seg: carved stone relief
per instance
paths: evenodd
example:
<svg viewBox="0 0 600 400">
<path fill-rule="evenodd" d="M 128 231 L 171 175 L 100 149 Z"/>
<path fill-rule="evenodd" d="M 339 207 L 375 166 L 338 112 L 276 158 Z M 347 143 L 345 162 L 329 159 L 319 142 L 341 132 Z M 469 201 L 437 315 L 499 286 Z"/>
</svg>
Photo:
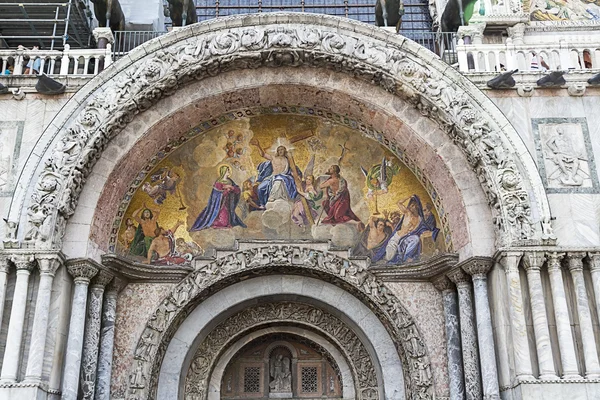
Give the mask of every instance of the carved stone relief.
<svg viewBox="0 0 600 400">
<path fill-rule="evenodd" d="M 255 248 L 235 253 L 211 263 L 193 272 L 177 285 L 159 305 L 148 321 L 135 350 L 136 363 L 130 376 L 130 384 L 127 398 L 144 399 L 154 398 L 157 382 L 158 371 L 169 340 L 191 310 L 200 300 L 208 288 L 229 284 L 259 270 L 266 274 L 276 269 L 277 273 L 301 271 L 301 273 L 335 280 L 347 290 L 354 291 L 368 303 L 388 331 L 397 348 L 404 367 L 408 395 L 414 398 L 433 399 L 433 382 L 431 377 L 430 364 L 424 342 L 412 318 L 394 295 L 371 273 L 364 268 L 330 253 L 291 246 L 276 245 L 262 248 Z M 210 364 L 209 355 L 203 352 L 200 356 L 205 358 L 195 370 L 200 372 Z M 308 313 L 306 317 L 310 323 L 317 324 L 321 317 L 314 313 Z M 377 394 L 368 389 L 372 396 L 365 392 L 363 398 L 377 398 Z"/>
<path fill-rule="evenodd" d="M 435 120 L 466 154 L 479 177 L 493 210 L 502 243 L 506 244 L 523 237 L 532 238 L 534 231 L 528 219 L 517 225 L 510 224 L 506 201 L 508 197 L 520 203 L 523 209 L 530 209 L 529 195 L 522 184 L 535 178 L 536 171 L 525 177 L 514 156 L 515 152 L 498 122 L 476 99 L 444 74 L 402 47 L 400 41 L 384 42 L 374 37 L 368 39 L 337 28 L 340 20 L 335 19 L 335 30 L 326 26 L 294 25 L 282 24 L 224 29 L 174 42 L 133 63 L 103 85 L 102 92 L 93 95 L 71 124 L 62 128 L 63 136 L 58 142 L 39 177 L 28 207 L 30 232 L 25 239 L 40 247 L 60 247 L 68 218 L 73 215 L 84 182 L 109 141 L 139 113 L 148 109 L 160 99 L 171 94 L 187 82 L 233 70 L 259 67 L 304 66 L 333 69 L 373 83 L 411 102 L 422 114 Z M 501 157 L 483 152 L 487 145 L 480 142 L 492 137 L 494 132 L 500 139 L 497 144 Z M 545 196 L 539 193 L 539 208 L 543 216 L 549 210 Z M 515 177 L 508 185 L 503 180 L 507 170 Z M 191 28 L 183 28 L 176 35 L 191 35 Z M 241 18 L 219 19 L 219 26 L 228 26 L 227 21 Z M 314 19 L 324 24 L 329 18 Z"/>
<path fill-rule="evenodd" d="M 543 181 L 548 193 L 596 193 L 600 190 L 586 118 L 539 118 L 531 120 L 535 138 L 538 161 L 538 165 L 541 172 Z"/>
<path fill-rule="evenodd" d="M 18 171 L 18 162 L 24 125 L 24 121 L 0 121 L 0 197 L 11 196 L 13 192 L 16 181 L 16 174 Z"/>
</svg>

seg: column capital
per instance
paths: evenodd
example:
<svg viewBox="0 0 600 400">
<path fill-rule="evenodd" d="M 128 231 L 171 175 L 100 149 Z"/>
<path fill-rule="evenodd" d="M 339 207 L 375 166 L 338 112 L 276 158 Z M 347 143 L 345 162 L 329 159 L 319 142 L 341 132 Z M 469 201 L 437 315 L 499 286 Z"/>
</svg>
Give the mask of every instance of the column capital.
<svg viewBox="0 0 600 400">
<path fill-rule="evenodd" d="M 128 282 L 124 279 L 120 277 L 116 276 L 114 276 L 113 280 L 109 283 L 106 289 L 108 293 L 112 292 L 116 294 L 120 293 L 125 287 L 126 286 Z"/>
<path fill-rule="evenodd" d="M 591 271 L 600 271 L 600 252 L 590 252 L 589 251 L 588 256 L 590 260 L 590 267 Z"/>
<path fill-rule="evenodd" d="M 457 267 L 447 273 L 446 276 L 454 283 L 458 286 L 458 285 L 468 283 L 471 281 L 471 276 L 466 273 L 462 268 L 458 267 Z"/>
<path fill-rule="evenodd" d="M 56 254 L 36 254 L 35 258 L 36 258 L 41 275 L 47 275 L 54 276 L 57 270 L 63 262 L 63 258 Z"/>
<path fill-rule="evenodd" d="M 523 252 L 519 251 L 504 251 L 497 257 L 497 261 L 499 262 L 506 272 L 518 271 L 519 262 L 523 256 Z"/>
<path fill-rule="evenodd" d="M 548 261 L 548 270 L 560 270 L 561 266 L 561 261 L 565 255 L 565 253 L 563 252 L 548 252 L 546 254 Z"/>
<path fill-rule="evenodd" d="M 487 278 L 487 273 L 493 268 L 494 260 L 490 258 L 480 257 L 473 257 L 460 264 L 461 268 L 475 279 Z"/>
<path fill-rule="evenodd" d="M 7 273 L 9 270 L 10 265 L 9 262 L 9 257 L 6 255 L 2 254 L 1 256 L 0 254 L 0 273 Z"/>
<path fill-rule="evenodd" d="M 17 254 L 19 255 L 14 255 L 10 257 L 11 261 L 16 266 L 17 271 L 21 271 L 25 270 L 31 272 L 35 266 L 35 257 L 31 254 Z"/>
<path fill-rule="evenodd" d="M 97 273 L 93 278 L 91 281 L 91 286 L 94 287 L 99 287 L 104 289 L 111 281 L 114 277 L 113 273 L 103 268 L 99 268 Z"/>
<path fill-rule="evenodd" d="M 114 42 L 114 37 L 112 32 L 110 28 L 106 27 L 96 27 L 93 31 L 92 33 L 97 43 L 100 39 L 105 39 L 111 44 L 115 43 Z"/>
<path fill-rule="evenodd" d="M 455 289 L 454 285 L 447 276 L 443 275 L 441 275 L 434 278 L 433 278 L 432 282 L 435 288 L 440 291 L 443 292 L 450 290 L 450 291 L 454 291 Z"/>
<path fill-rule="evenodd" d="M 96 263 L 91 260 L 87 259 L 77 259 L 73 260 L 67 260 L 67 269 L 69 273 L 74 279 L 75 284 L 82 283 L 89 284 L 90 280 L 97 274 L 100 269 Z"/>
<path fill-rule="evenodd" d="M 541 270 L 541 268 L 546 259 L 545 253 L 543 252 L 531 251 L 533 252 L 525 252 L 523 259 L 523 264 L 524 268 L 528 271 L 532 270 L 537 271 Z"/>
<path fill-rule="evenodd" d="M 569 270 L 572 271 L 583 270 L 583 259 L 586 255 L 586 253 L 584 252 L 568 252 L 565 257 L 567 259 L 568 265 Z"/>
</svg>

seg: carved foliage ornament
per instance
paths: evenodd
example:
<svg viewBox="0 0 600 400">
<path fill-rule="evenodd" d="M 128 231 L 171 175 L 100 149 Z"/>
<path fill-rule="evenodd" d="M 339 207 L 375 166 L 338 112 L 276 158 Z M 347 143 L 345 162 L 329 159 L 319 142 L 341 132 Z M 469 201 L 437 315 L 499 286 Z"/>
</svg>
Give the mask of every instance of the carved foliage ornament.
<svg viewBox="0 0 600 400">
<path fill-rule="evenodd" d="M 374 275 L 363 268 L 330 253 L 303 248 L 279 245 L 242 251 L 215 261 L 193 272 L 180 282 L 159 305 L 148 321 L 134 352 L 136 359 L 129 383 L 128 399 L 153 399 L 157 384 L 158 370 L 171 336 L 195 304 L 194 299 L 199 298 L 207 288 L 218 283 L 230 282 L 236 277 L 270 267 L 292 267 L 306 269 L 306 273 L 333 276 L 369 300 L 374 311 L 388 331 L 398 350 L 402 361 L 406 379 L 408 398 L 433 399 L 433 383 L 426 347 L 412 318 L 398 300 Z M 363 398 L 370 398 L 365 392 Z"/>
<path fill-rule="evenodd" d="M 319 329 L 337 340 L 352 368 L 359 399 L 366 399 L 372 393 L 378 393 L 378 383 L 373 361 L 363 344 L 353 331 L 338 318 L 322 310 L 309 305 L 296 303 L 283 302 L 257 305 L 246 309 L 234 315 L 215 328 L 200 345 L 192 360 L 186 377 L 185 394 L 185 399 L 205 400 L 207 396 L 207 387 L 214 364 L 228 345 L 230 340 L 241 333 L 255 326 L 271 322 L 296 322 L 307 323 Z M 135 354 L 136 358 L 143 358 L 145 354 Z"/>
<path fill-rule="evenodd" d="M 341 71 L 380 86 L 392 93 L 408 100 L 423 114 L 437 121 L 466 154 L 479 177 L 492 207 L 503 244 L 533 236 L 529 197 L 522 184 L 521 174 L 497 126 L 479 103 L 441 73 L 394 43 L 346 35 L 334 28 L 293 25 L 268 25 L 264 26 L 233 28 L 186 39 L 158 50 L 131 65 L 103 85 L 102 92 L 93 97 L 70 125 L 54 149 L 37 181 L 28 209 L 28 232 L 25 239 L 42 248 L 60 247 L 67 220 L 73 214 L 85 180 L 109 141 L 131 121 L 135 115 L 148 109 L 160 99 L 173 93 L 186 82 L 199 80 L 232 70 L 263 67 L 296 66 L 304 65 Z"/>
</svg>

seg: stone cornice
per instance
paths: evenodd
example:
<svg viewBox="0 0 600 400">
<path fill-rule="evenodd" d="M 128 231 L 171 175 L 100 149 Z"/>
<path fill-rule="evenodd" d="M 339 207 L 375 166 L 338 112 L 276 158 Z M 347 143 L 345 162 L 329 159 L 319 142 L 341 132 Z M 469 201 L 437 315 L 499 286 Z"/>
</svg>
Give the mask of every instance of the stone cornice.
<svg viewBox="0 0 600 400">
<path fill-rule="evenodd" d="M 109 268 L 110 271 L 119 273 L 123 277 L 130 282 L 153 282 L 157 283 L 162 282 L 179 282 L 189 274 L 194 269 L 191 267 L 172 267 L 166 266 L 162 267 L 158 267 L 132 261 L 113 254 L 106 254 L 102 256 L 102 263 Z"/>
<path fill-rule="evenodd" d="M 430 259 L 417 263 L 405 265 L 380 267 L 373 266 L 368 269 L 382 281 L 428 281 L 442 273 L 449 270 L 457 264 L 459 258 L 457 254 L 445 254 L 430 258 Z"/>
</svg>

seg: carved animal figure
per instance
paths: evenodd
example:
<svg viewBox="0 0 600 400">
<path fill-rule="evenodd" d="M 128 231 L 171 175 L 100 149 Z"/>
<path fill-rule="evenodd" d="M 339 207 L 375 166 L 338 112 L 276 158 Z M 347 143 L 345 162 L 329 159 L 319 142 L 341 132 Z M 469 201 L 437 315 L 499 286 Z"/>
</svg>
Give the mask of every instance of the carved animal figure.
<svg viewBox="0 0 600 400">
<path fill-rule="evenodd" d="M 377 0 L 375 6 L 375 14 L 377 26 L 395 26 L 399 31 L 401 26 L 402 21 L 402 17 L 404 14 L 404 6 L 402 0 Z"/>
<path fill-rule="evenodd" d="M 173 26 L 184 26 L 192 24 L 197 22 L 197 17 L 195 5 L 194 0 L 167 0 L 169 4 L 169 9 L 170 17 L 173 23 Z"/>
<path fill-rule="evenodd" d="M 119 2 L 119 0 L 91 0 L 94 5 L 94 13 L 101 27 L 110 27 L 111 31 L 125 30 L 125 21 L 123 12 Z"/>
<path fill-rule="evenodd" d="M 514 87 L 516 83 L 512 75 L 518 71 L 517 69 L 503 73 L 487 82 L 487 86 L 493 89 L 505 89 Z"/>
</svg>

